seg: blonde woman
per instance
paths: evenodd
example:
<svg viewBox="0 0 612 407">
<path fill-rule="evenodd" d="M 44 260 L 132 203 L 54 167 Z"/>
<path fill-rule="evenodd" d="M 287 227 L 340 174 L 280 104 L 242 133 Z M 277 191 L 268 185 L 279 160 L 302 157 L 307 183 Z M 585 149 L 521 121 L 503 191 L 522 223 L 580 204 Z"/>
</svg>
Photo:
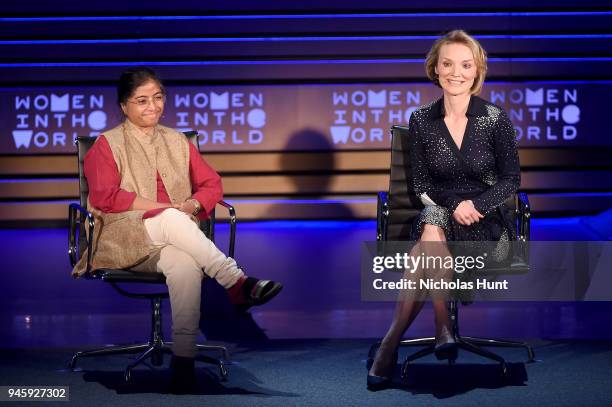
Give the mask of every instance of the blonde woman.
<svg viewBox="0 0 612 407">
<path fill-rule="evenodd" d="M 514 237 L 514 229 L 504 201 L 515 193 L 520 184 L 520 169 L 514 128 L 506 113 L 499 107 L 478 97 L 487 72 L 487 60 L 485 51 L 476 39 L 461 30 L 454 30 L 440 38 L 434 43 L 426 58 L 425 67 L 428 78 L 442 90 L 442 97 L 433 103 L 419 108 L 412 114 L 409 125 L 410 154 L 415 192 L 426 205 L 413 224 L 412 238 L 421 245 L 425 242 L 440 242 L 437 246 L 448 253 L 444 241 L 493 241 L 506 242 Z M 398 301 L 392 323 L 378 350 L 368 374 L 368 389 L 375 390 L 389 387 L 396 363 L 398 346 L 403 335 L 423 306 L 424 293 L 417 293 L 416 299 Z M 455 358 L 457 350 L 451 331 L 446 300 L 441 297 L 432 301 L 435 317 L 436 341 L 436 356 L 440 359 Z"/>
</svg>

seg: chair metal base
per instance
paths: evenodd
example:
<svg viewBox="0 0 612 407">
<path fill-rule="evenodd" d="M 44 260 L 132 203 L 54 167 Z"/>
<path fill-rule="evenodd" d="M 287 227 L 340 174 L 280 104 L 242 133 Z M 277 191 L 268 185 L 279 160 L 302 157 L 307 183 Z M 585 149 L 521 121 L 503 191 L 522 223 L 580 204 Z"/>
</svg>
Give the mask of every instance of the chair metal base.
<svg viewBox="0 0 612 407">
<path fill-rule="evenodd" d="M 535 355 L 533 349 L 528 343 L 524 342 L 491 339 L 463 336 L 457 335 L 455 339 L 458 348 L 498 362 L 501 368 L 501 372 L 504 377 L 509 375 L 508 365 L 505 359 L 499 355 L 484 348 L 481 346 L 520 348 L 525 348 L 528 355 L 527 363 L 531 363 L 535 361 Z M 402 377 L 407 378 L 409 364 L 415 360 L 434 353 L 435 349 L 435 338 L 419 338 L 417 339 L 411 339 L 400 342 L 400 347 L 419 346 L 426 346 L 426 347 L 406 357 L 402 365 Z M 449 364 L 455 364 L 455 359 L 448 359 Z"/>
<path fill-rule="evenodd" d="M 481 347 L 483 346 L 516 348 L 526 348 L 528 356 L 527 364 L 535 361 L 535 355 L 532 347 L 525 342 L 491 339 L 467 336 L 461 336 L 459 332 L 459 321 L 458 300 L 453 300 L 448 303 L 449 318 L 451 322 L 451 331 L 458 348 L 495 361 L 500 363 L 503 376 L 509 376 L 508 364 L 502 356 Z M 427 337 L 423 338 L 407 339 L 400 342 L 399 347 L 423 346 L 426 347 L 408 356 L 402 364 L 402 378 L 406 379 L 409 364 L 413 361 L 431 354 L 435 353 L 435 337 Z M 377 349 L 380 345 L 380 342 L 370 348 L 368 361 L 373 360 Z M 455 364 L 455 359 L 448 359 L 449 364 Z"/>
<path fill-rule="evenodd" d="M 525 342 L 491 339 L 456 335 L 455 339 L 458 348 L 487 358 L 500 363 L 501 371 L 502 375 L 507 376 L 509 375 L 508 365 L 504 358 L 497 354 L 481 347 L 483 346 L 519 348 L 525 348 L 528 355 L 527 363 L 531 363 L 535 362 L 535 355 L 532 347 Z M 419 338 L 402 340 L 398 346 L 403 347 L 424 346 L 424 348 L 407 356 L 402 365 L 401 375 L 403 379 L 406 379 L 410 363 L 416 360 L 435 353 L 435 337 L 426 337 L 424 338 Z M 375 356 L 377 348 L 381 345 L 379 342 L 371 346 L 368 355 L 369 361 L 372 361 Z M 449 364 L 455 364 L 455 359 L 448 359 Z"/>
<path fill-rule="evenodd" d="M 151 337 L 148 343 L 130 345 L 112 346 L 86 351 L 80 351 L 75 353 L 69 363 L 69 369 L 74 370 L 78 359 L 82 357 L 88 357 L 108 355 L 128 354 L 140 352 L 136 359 L 127 367 L 124 373 L 124 381 L 129 382 L 132 378 L 132 370 L 137 366 L 149 358 L 154 366 L 161 366 L 163 363 L 163 354 L 172 354 L 171 347 L 173 343 L 164 341 L 162 335 L 161 312 L 161 297 L 155 297 L 151 299 L 152 305 L 152 324 Z M 196 344 L 198 351 L 217 351 L 222 353 L 222 359 L 201 355 L 196 356 L 195 360 L 215 365 L 219 368 L 220 377 L 221 381 L 227 381 L 228 371 L 224 360 L 228 360 L 228 351 L 224 346 L 218 345 Z"/>
</svg>

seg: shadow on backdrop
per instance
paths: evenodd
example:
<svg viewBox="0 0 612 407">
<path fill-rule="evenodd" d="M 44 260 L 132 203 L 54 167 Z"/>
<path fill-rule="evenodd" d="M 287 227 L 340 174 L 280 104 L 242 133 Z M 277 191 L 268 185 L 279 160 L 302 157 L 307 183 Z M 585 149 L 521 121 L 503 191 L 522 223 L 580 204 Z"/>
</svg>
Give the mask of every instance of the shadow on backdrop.
<svg viewBox="0 0 612 407">
<path fill-rule="evenodd" d="M 334 156 L 334 148 L 326 135 L 316 130 L 306 128 L 291 134 L 284 148 L 285 153 L 281 155 L 279 172 L 288 176 L 292 185 L 292 195 L 298 198 L 309 199 L 316 199 L 327 195 L 332 182 L 332 175 L 336 169 L 336 164 Z M 308 215 L 300 216 L 301 204 L 285 204 L 279 203 L 270 206 L 266 218 L 282 219 L 293 218 L 293 219 L 310 218 Z M 334 202 L 328 209 L 323 218 L 328 219 L 352 219 L 354 215 L 348 206 L 339 202 Z M 295 152 L 310 152 L 307 158 L 309 168 L 305 171 Z"/>
</svg>

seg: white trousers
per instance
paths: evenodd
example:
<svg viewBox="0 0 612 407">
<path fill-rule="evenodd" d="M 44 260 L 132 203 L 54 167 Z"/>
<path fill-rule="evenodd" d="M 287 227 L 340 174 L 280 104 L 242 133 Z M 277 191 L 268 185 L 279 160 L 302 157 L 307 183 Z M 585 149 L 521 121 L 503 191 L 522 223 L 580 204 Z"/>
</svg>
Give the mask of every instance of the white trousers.
<svg viewBox="0 0 612 407">
<path fill-rule="evenodd" d="M 152 218 L 145 219 L 144 224 L 153 245 L 152 250 L 162 247 L 155 267 L 155 271 L 164 273 L 169 291 L 172 319 L 173 352 L 176 356 L 193 357 L 196 353 L 196 345 L 200 316 L 201 285 L 204 274 L 214 279 L 225 288 L 233 286 L 244 274 L 233 259 L 226 256 L 208 239 L 188 215 L 176 209 L 171 208 Z"/>
</svg>

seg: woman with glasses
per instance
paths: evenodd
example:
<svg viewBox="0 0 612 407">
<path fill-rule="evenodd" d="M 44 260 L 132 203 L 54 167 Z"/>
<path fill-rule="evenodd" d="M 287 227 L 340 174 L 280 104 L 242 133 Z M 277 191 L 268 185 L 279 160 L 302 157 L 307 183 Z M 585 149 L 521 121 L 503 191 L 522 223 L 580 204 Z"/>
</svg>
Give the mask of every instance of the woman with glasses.
<svg viewBox="0 0 612 407">
<path fill-rule="evenodd" d="M 139 67 L 127 70 L 121 75 L 117 87 L 118 103 L 125 116 L 124 122 L 100 135 L 84 159 L 84 171 L 89 187 L 88 209 L 95 215 L 97 234 L 92 262 L 94 268 L 113 268 L 160 272 L 165 275 L 171 301 L 173 349 L 171 386 L 176 390 L 189 390 L 195 384 L 194 361 L 200 313 L 201 281 L 204 275 L 213 278 L 227 290 L 230 300 L 242 309 L 266 303 L 280 292 L 282 285 L 276 282 L 247 277 L 232 258 L 228 258 L 202 233 L 197 222 L 206 218 L 222 196 L 221 178 L 201 157 L 197 148 L 181 133 L 159 124 L 164 109 L 166 91 L 158 76 L 149 68 Z M 78 276 L 84 273 L 85 265 L 82 261 L 75 266 L 74 274 Z"/>
</svg>

